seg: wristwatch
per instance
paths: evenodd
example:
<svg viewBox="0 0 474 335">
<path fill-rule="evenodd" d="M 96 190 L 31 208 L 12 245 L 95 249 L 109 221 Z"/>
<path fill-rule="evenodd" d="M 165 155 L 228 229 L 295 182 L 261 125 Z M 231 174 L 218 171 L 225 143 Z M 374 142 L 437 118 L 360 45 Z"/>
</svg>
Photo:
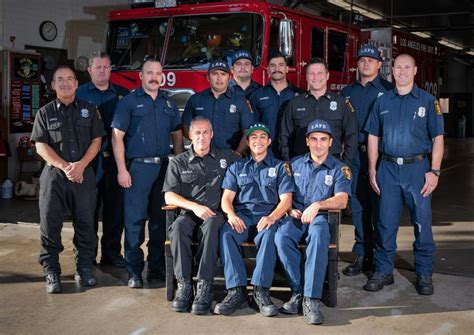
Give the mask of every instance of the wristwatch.
<svg viewBox="0 0 474 335">
<path fill-rule="evenodd" d="M 430 168 L 430 172 L 434 174 L 435 176 L 439 177 L 441 174 L 441 170 L 431 169 Z"/>
</svg>

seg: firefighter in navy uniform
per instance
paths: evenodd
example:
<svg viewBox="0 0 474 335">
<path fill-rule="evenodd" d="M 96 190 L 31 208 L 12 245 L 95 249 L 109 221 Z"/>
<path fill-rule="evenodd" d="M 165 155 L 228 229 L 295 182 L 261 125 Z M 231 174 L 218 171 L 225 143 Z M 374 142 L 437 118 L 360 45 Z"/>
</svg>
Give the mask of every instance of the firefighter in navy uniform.
<svg viewBox="0 0 474 335">
<path fill-rule="evenodd" d="M 342 90 L 341 94 L 350 101 L 355 110 L 358 120 L 359 131 L 358 142 L 358 149 L 350 166 L 353 176 L 351 187 L 352 191 L 350 202 L 353 223 L 355 230 L 355 241 L 352 251 L 356 257 L 354 263 L 343 269 L 343 273 L 348 276 L 360 275 L 363 271 L 373 271 L 374 228 L 378 215 L 378 198 L 370 185 L 368 175 L 367 134 L 364 130 L 368 117 L 376 99 L 393 88 L 392 84 L 380 77 L 379 72 L 383 60 L 378 49 L 371 45 L 364 45 L 358 50 L 357 61 L 360 80 L 356 81 Z"/>
<path fill-rule="evenodd" d="M 95 196 L 97 192 L 94 172 L 90 163 L 100 150 L 101 140 L 105 133 L 100 115 L 94 105 L 74 98 L 78 84 L 74 72 L 68 67 L 58 67 L 53 76 L 52 86 L 58 98 L 40 109 L 35 119 L 31 138 L 36 144 L 37 152 L 47 163 L 43 170 L 40 180 L 41 187 L 39 200 L 40 216 L 41 248 L 39 261 L 43 268 L 46 279 L 48 293 L 57 293 L 62 291 L 60 278 L 61 270 L 58 254 L 64 250 L 61 240 L 61 233 L 64 215 L 67 209 L 71 212 L 73 219 L 75 255 L 77 271 L 75 278 L 82 286 L 95 286 L 97 282 L 91 270 L 98 239 L 94 230 Z"/>
<path fill-rule="evenodd" d="M 282 221 L 275 235 L 275 242 L 281 262 L 285 270 L 292 292 L 291 299 L 282 306 L 281 312 L 287 314 L 297 314 L 302 308 L 305 322 L 309 324 L 323 324 L 323 318 L 320 308 L 320 303 L 327 266 L 330 235 L 327 214 L 319 213 L 320 210 L 333 210 L 345 208 L 350 194 L 351 173 L 350 168 L 329 154 L 329 149 L 333 142 L 331 129 L 328 123 L 322 120 L 314 120 L 307 127 L 306 143 L 311 152 L 292 159 L 291 165 L 295 182 L 295 193 L 293 199 L 293 205 L 289 212 L 289 217 Z M 301 279 L 301 256 L 298 245 L 304 235 L 307 243 L 306 256 L 304 267 L 304 280 Z"/>
<path fill-rule="evenodd" d="M 278 314 L 278 309 L 271 300 L 269 290 L 272 285 L 276 255 L 276 250 L 274 242 L 274 234 L 279 222 L 291 205 L 294 187 L 289 165 L 275 158 L 267 151 L 271 143 L 270 132 L 267 126 L 258 123 L 253 125 L 247 130 L 248 144 L 251 155 L 237 161 L 228 168 L 222 184 L 223 192 L 221 204 L 223 212 L 227 215 L 227 222 L 223 227 L 220 233 L 220 258 L 224 268 L 224 275 L 226 283 L 227 295 L 222 302 L 215 306 L 214 313 L 226 315 L 232 314 L 237 309 L 247 305 L 247 278 L 244 260 L 240 252 L 240 244 L 247 241 L 250 234 L 255 233 L 254 241 L 257 248 L 256 262 L 252 277 L 251 283 L 254 287 L 253 297 L 261 314 L 265 316 L 274 316 Z"/>
<path fill-rule="evenodd" d="M 215 60 L 209 65 L 208 74 L 208 79 L 210 83 L 210 88 L 191 96 L 187 103 L 184 111 L 182 117 L 185 133 L 187 135 L 187 130 L 192 119 L 196 116 L 203 116 L 210 120 L 214 130 L 214 136 L 212 140 L 212 145 L 219 149 L 231 149 L 236 151 L 241 154 L 245 153 L 246 149 L 246 140 L 244 132 L 254 121 L 254 117 L 249 103 L 242 94 L 237 93 L 232 89 L 228 87 L 230 76 L 230 70 L 229 66 L 226 62 L 219 60 Z"/>
<path fill-rule="evenodd" d="M 109 56 L 103 53 L 94 53 L 90 55 L 88 71 L 91 77 L 91 81 L 79 87 L 76 93 L 77 98 L 96 105 L 101 115 L 107 135 L 103 141 L 100 152 L 95 162 L 96 177 L 98 190 L 97 203 L 95 214 L 95 230 L 97 234 L 100 208 L 102 203 L 102 224 L 101 257 L 100 264 L 105 265 L 109 264 L 121 268 L 125 266 L 123 257 L 121 253 L 121 238 L 124 227 L 123 218 L 123 190 L 117 182 L 117 169 L 112 151 L 111 138 L 111 125 L 117 102 L 123 97 L 129 93 L 126 88 L 110 83 L 111 63 Z"/>
<path fill-rule="evenodd" d="M 163 74 L 160 62 L 150 57 L 143 63 L 140 75 L 142 86 L 125 97 L 119 102 L 111 125 L 113 129 L 112 138 L 113 149 L 118 171 L 118 182 L 124 189 L 125 258 L 125 267 L 129 275 L 128 286 L 132 288 L 143 288 L 142 272 L 144 268 L 144 254 L 141 246 L 145 239 L 144 227 L 145 221 L 149 215 L 148 229 L 149 234 L 147 262 L 148 261 L 147 279 L 148 283 L 165 279 L 164 243 L 166 239 L 166 217 L 161 209 L 164 199 L 156 195 L 161 193 L 168 156 L 171 152 L 170 147 L 170 137 L 172 138 L 174 154 L 180 154 L 183 149 L 183 141 L 179 113 L 175 103 L 163 93 L 159 89 Z"/>
<path fill-rule="evenodd" d="M 168 167 L 163 190 L 167 204 L 178 206 L 181 210 L 179 217 L 174 221 L 169 230 L 173 259 L 174 271 L 178 284 L 178 289 L 174 300 L 171 305 L 171 309 L 178 312 L 185 312 L 189 310 L 193 294 L 192 282 L 193 272 L 193 258 L 191 244 L 194 234 L 200 241 L 199 248 L 196 256 L 198 285 L 195 298 L 192 304 L 191 313 L 200 315 L 209 313 L 213 299 L 213 282 L 217 265 L 219 232 L 226 219 L 220 208 L 221 185 L 227 166 L 233 163 L 238 157 L 231 149 L 217 149 L 210 146 L 213 133 L 212 126 L 209 120 L 201 116 L 197 116 L 191 122 L 189 132 L 192 143 L 192 148 L 172 159 Z"/>
<path fill-rule="evenodd" d="M 420 89 L 414 82 L 417 69 L 414 59 L 409 55 L 403 54 L 394 59 L 393 72 L 395 88 L 377 99 L 364 129 L 369 133 L 368 143 L 369 171 L 370 184 L 380 197 L 379 217 L 375 253 L 375 271 L 363 288 L 369 291 L 379 291 L 386 285 L 394 284 L 393 271 L 393 261 L 396 251 L 396 238 L 399 226 L 403 203 L 409 208 L 414 229 L 415 240 L 413 248 L 416 282 L 415 287 L 420 295 L 430 295 L 434 293 L 432 276 L 435 259 L 435 245 L 432 232 L 432 219 L 431 204 L 432 192 L 437 188 L 444 149 L 444 128 L 443 117 L 439 103 L 435 97 Z M 377 167 L 378 157 L 381 161 Z"/>
<path fill-rule="evenodd" d="M 309 149 L 306 145 L 306 129 L 309 123 L 317 118 L 328 122 L 332 130 L 333 136 L 333 143 L 330 149 L 330 153 L 348 165 L 352 162 L 357 150 L 358 126 L 355 111 L 349 101 L 327 89 L 327 82 L 329 78 L 329 71 L 327 66 L 323 60 L 319 58 L 313 58 L 306 67 L 306 76 L 309 90 L 305 93 L 300 95 L 289 101 L 288 105 L 283 113 L 280 136 L 280 152 L 284 160 L 289 160 L 293 157 L 306 153 Z"/>
<path fill-rule="evenodd" d="M 249 100 L 254 111 L 256 121 L 268 125 L 270 131 L 272 142 L 272 151 L 277 158 L 280 158 L 279 148 L 278 143 L 282 113 L 286 106 L 289 100 L 302 93 L 300 89 L 294 86 L 287 80 L 288 66 L 287 61 L 281 53 L 277 52 L 270 55 L 268 59 L 268 70 L 270 82 L 265 86 L 257 90 L 251 96 Z"/>
<path fill-rule="evenodd" d="M 236 93 L 240 93 L 248 100 L 251 94 L 262 86 L 251 78 L 254 70 L 253 59 L 250 53 L 244 50 L 240 50 L 233 53 L 232 60 L 232 71 L 233 79 L 230 80 L 229 84 L 229 88 L 232 88 Z"/>
</svg>

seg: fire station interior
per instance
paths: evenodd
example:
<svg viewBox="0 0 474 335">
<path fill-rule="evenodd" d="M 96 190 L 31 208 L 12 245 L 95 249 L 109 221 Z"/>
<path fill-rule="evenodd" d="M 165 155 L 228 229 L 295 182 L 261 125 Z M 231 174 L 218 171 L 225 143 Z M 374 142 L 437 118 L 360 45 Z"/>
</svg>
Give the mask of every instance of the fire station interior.
<svg viewBox="0 0 474 335">
<path fill-rule="evenodd" d="M 70 214 L 66 212 L 62 238 L 64 249 L 61 256 L 64 295 L 49 296 L 45 293 L 41 266 L 37 262 L 39 247 L 39 176 L 45 164 L 30 141 L 32 125 L 39 108 L 56 97 L 51 85 L 52 74 L 57 66 L 66 64 L 74 69 L 80 85 L 90 80 L 87 70 L 90 53 L 107 50 L 113 61 L 113 76 L 138 87 L 137 72 L 145 55 L 167 53 L 165 71 L 179 73 L 192 60 L 195 72 L 206 68 L 205 60 L 214 56 L 225 43 L 247 49 L 263 64 L 262 51 L 281 48 L 278 26 L 273 27 L 271 45 L 259 44 L 267 21 L 257 15 L 249 15 L 244 19 L 233 19 L 241 3 L 261 3 L 266 1 L 230 1 L 226 25 L 213 24 L 213 15 L 201 13 L 192 19 L 187 11 L 174 20 L 173 29 L 168 29 L 165 20 L 158 18 L 142 23 L 126 17 L 111 21 L 111 11 L 144 10 L 150 6 L 158 11 L 169 5 L 221 6 L 225 1 L 150 1 L 104 0 L 50 1 L 4 0 L 0 7 L 0 96 L 0 281 L 0 334 L 46 333 L 174 334 L 186 332 L 216 334 L 280 334 L 301 333 L 354 334 L 373 332 L 384 334 L 471 334 L 474 323 L 474 266 L 472 260 L 474 249 L 474 42 L 474 2 L 470 0 L 447 1 L 371 0 L 270 0 L 266 2 L 290 9 L 289 18 L 316 16 L 320 22 L 313 27 L 291 26 L 298 31 L 314 29 L 329 37 L 319 46 L 321 54 L 332 67 L 346 66 L 342 72 L 330 72 L 339 79 L 329 87 L 337 91 L 349 83 L 343 78 L 357 78 L 355 55 L 357 48 L 347 50 L 347 36 L 354 32 L 356 46 L 369 39 L 384 55 L 382 73 L 390 81 L 392 60 L 399 53 L 413 53 L 419 70 L 417 76 L 426 78 L 417 85 L 438 98 L 443 112 L 445 145 L 440 178 L 432 199 L 432 228 L 437 250 L 433 277 L 435 295 L 419 297 L 413 286 L 415 280 L 413 250 L 414 230 L 408 210 L 404 209 L 398 233 L 394 275 L 395 284 L 377 293 L 363 291 L 367 276 L 344 277 L 341 270 L 353 260 L 354 229 L 349 210 L 344 211 L 340 226 L 338 300 L 337 307 L 321 306 L 326 322 L 319 328 L 309 327 L 297 316 L 280 315 L 272 319 L 264 318 L 251 308 L 239 310 L 231 317 L 212 315 L 201 317 L 171 311 L 166 300 L 164 284 L 146 285 L 143 290 L 127 289 L 127 274 L 123 269 L 94 267 L 99 286 L 87 290 L 74 283 L 73 225 Z M 298 48 L 290 62 L 293 79 L 302 68 L 303 55 L 317 54 L 301 43 L 295 43 L 292 48 Z M 133 50 L 126 50 L 120 35 L 127 24 L 129 31 L 145 29 L 150 39 L 137 33 L 131 43 Z M 271 291 L 273 301 L 279 306 L 290 297 L 289 287 L 274 287 Z M 186 100 L 195 91 L 176 92 L 175 100 L 182 111 Z M 226 295 L 221 281 L 216 283 L 215 299 L 219 301 Z M 169 84 L 180 80 L 174 74 L 165 76 Z M 192 36 L 198 36 L 204 40 L 189 41 Z M 333 39 L 328 36 L 337 27 Z M 285 16 L 274 11 L 270 15 Z M 304 86 L 305 81 L 294 82 Z"/>
</svg>

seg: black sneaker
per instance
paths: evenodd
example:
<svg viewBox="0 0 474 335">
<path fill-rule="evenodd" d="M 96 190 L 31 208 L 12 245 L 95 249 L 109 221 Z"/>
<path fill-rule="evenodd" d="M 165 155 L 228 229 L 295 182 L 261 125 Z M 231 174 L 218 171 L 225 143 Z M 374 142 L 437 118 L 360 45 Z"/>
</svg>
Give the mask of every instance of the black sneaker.
<svg viewBox="0 0 474 335">
<path fill-rule="evenodd" d="M 394 283 L 394 279 L 392 274 L 387 274 L 379 272 L 376 272 L 372 274 L 372 275 L 368 280 L 366 284 L 363 286 L 363 290 L 376 292 L 381 290 L 384 286 L 388 285 L 392 285 Z"/>
<path fill-rule="evenodd" d="M 278 306 L 274 305 L 270 297 L 269 288 L 265 288 L 260 286 L 254 286 L 253 298 L 258 307 L 259 310 L 262 315 L 269 317 L 278 315 Z"/>
<path fill-rule="evenodd" d="M 192 299 L 193 293 L 193 289 L 192 284 L 190 279 L 179 278 L 177 279 L 178 287 L 175 298 L 171 304 L 171 309 L 176 312 L 188 312 Z"/>
<path fill-rule="evenodd" d="M 91 269 L 89 268 L 84 268 L 82 269 L 78 269 L 76 275 L 75 273 L 74 279 L 81 285 L 87 287 L 95 286 L 97 285 L 97 281 L 93 274 Z"/>
<path fill-rule="evenodd" d="M 433 295 L 434 293 L 434 288 L 431 275 L 417 275 L 416 284 L 415 286 L 417 291 L 420 295 Z"/>
<path fill-rule="evenodd" d="M 280 312 L 284 314 L 290 314 L 295 315 L 301 312 L 302 310 L 302 305 L 303 295 L 300 293 L 293 293 L 289 301 L 285 302 L 281 308 L 280 307 Z"/>
<path fill-rule="evenodd" d="M 143 280 L 141 276 L 135 275 L 129 275 L 128 287 L 133 288 L 143 288 Z"/>
<path fill-rule="evenodd" d="M 248 307 L 248 295 L 246 291 L 246 286 L 233 287 L 235 288 L 228 289 L 226 297 L 224 298 L 222 302 L 217 304 L 214 309 L 214 314 L 229 315 L 233 313 L 238 309 L 244 308 Z"/>
<path fill-rule="evenodd" d="M 303 309 L 304 321 L 309 324 L 322 324 L 324 320 L 324 318 L 320 310 L 320 303 L 319 299 L 314 298 L 304 297 L 302 305 L 303 305 Z"/>
<path fill-rule="evenodd" d="M 62 292 L 62 287 L 60 277 L 61 276 L 57 273 L 49 273 L 45 275 L 46 283 L 46 289 L 47 293 L 58 293 Z"/>
<path fill-rule="evenodd" d="M 208 280 L 199 280 L 197 284 L 197 289 L 195 298 L 192 305 L 191 313 L 197 315 L 203 315 L 209 313 L 211 306 L 213 302 L 213 285 L 212 281 Z"/>
</svg>

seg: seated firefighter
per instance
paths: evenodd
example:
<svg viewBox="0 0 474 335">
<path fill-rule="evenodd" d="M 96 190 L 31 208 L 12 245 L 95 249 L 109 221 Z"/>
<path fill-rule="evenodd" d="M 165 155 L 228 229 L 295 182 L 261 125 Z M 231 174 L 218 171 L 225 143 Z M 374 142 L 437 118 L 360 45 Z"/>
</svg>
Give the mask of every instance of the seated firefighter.
<svg viewBox="0 0 474 335">
<path fill-rule="evenodd" d="M 240 245 L 248 240 L 249 232 L 256 229 L 257 233 L 254 239 L 257 249 L 256 262 L 251 282 L 254 287 L 253 297 L 261 314 L 265 316 L 273 316 L 278 314 L 278 309 L 270 299 L 269 289 L 272 285 L 276 255 L 274 236 L 278 222 L 290 207 L 294 188 L 291 172 L 288 164 L 274 158 L 268 151 L 271 142 L 269 128 L 262 124 L 254 124 L 246 132 L 247 142 L 251 155 L 232 164 L 227 171 L 223 182 L 222 209 L 227 216 L 227 222 L 223 227 L 220 234 L 220 258 L 224 268 L 224 273 L 227 295 L 222 302 L 216 305 L 213 313 L 227 315 L 231 314 L 237 309 L 248 305 L 248 296 L 246 291 L 247 277 L 244 260 L 240 252 Z"/>
<path fill-rule="evenodd" d="M 192 305 L 191 312 L 198 315 L 207 314 L 213 301 L 213 279 L 215 275 L 218 252 L 218 238 L 220 230 L 225 221 L 224 215 L 220 209 L 221 185 L 227 166 L 234 162 L 238 157 L 231 149 L 218 149 L 210 146 L 213 135 L 212 125 L 209 120 L 201 116 L 197 116 L 190 123 L 189 134 L 192 144 L 192 148 L 170 160 L 163 188 L 166 204 L 178 206 L 182 209 L 178 217 L 171 226 L 169 232 L 173 260 L 174 272 L 178 282 L 178 288 L 175 299 L 171 304 L 171 310 L 178 312 L 185 312 L 189 310 L 193 294 L 192 278 L 193 274 L 193 257 L 191 246 L 194 235 L 199 241 L 198 252 L 196 256 L 198 265 L 197 275 L 198 281 L 196 294 Z"/>
<path fill-rule="evenodd" d="M 351 188 L 351 170 L 328 152 L 332 142 L 332 132 L 328 123 L 321 120 L 315 120 L 308 125 L 306 135 L 306 143 L 311 152 L 294 158 L 291 163 L 295 186 L 295 193 L 293 199 L 293 205 L 289 212 L 289 217 L 282 222 L 275 234 L 275 242 L 280 260 L 284 268 L 292 293 L 291 299 L 283 305 L 280 311 L 286 314 L 297 314 L 302 308 L 305 322 L 309 324 L 320 324 L 324 321 L 320 309 L 320 303 L 328 260 L 328 255 L 330 236 L 327 214 L 319 213 L 320 210 L 333 210 L 346 208 Z M 303 281 L 301 277 L 301 254 L 297 246 L 304 235 L 307 244 L 304 277 Z"/>
</svg>

